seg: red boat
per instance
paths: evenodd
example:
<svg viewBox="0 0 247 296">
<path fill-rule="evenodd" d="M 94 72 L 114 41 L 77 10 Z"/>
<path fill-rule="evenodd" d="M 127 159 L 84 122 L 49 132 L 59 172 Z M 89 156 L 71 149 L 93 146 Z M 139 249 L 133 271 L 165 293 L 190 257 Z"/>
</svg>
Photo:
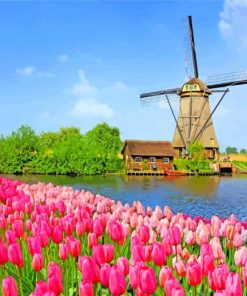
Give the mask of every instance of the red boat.
<svg viewBox="0 0 247 296">
<path fill-rule="evenodd" d="M 165 169 L 164 172 L 167 176 L 186 176 L 187 174 L 187 173 L 182 171 L 174 170 Z"/>
</svg>

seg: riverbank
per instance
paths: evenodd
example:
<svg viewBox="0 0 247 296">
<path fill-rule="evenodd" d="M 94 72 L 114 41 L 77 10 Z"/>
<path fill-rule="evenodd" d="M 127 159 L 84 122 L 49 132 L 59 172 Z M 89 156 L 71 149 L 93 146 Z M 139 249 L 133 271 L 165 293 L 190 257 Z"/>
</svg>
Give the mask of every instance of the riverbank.
<svg viewBox="0 0 247 296">
<path fill-rule="evenodd" d="M 247 175 L 219 176 L 186 176 L 176 177 L 154 176 L 129 176 L 125 175 L 97 176 L 81 176 L 77 177 L 61 176 L 37 175 L 27 175 L 23 176 L 5 175 L 6 178 L 17 179 L 30 184 L 35 184 L 39 182 L 52 183 L 56 185 L 69 186 L 76 190 L 89 190 L 95 194 L 99 193 L 122 203 L 131 203 L 136 200 L 140 200 L 145 207 L 155 207 L 157 204 L 163 207 L 168 204 L 175 213 L 182 212 L 194 216 L 199 215 L 203 215 L 208 218 L 215 215 L 226 217 L 233 213 L 241 220 L 247 220 Z"/>
</svg>

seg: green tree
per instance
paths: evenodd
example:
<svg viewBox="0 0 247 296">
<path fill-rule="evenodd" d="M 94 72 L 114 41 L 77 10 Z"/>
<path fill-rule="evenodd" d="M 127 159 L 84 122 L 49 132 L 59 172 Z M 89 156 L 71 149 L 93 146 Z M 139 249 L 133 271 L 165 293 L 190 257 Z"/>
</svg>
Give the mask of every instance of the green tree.
<svg viewBox="0 0 247 296">
<path fill-rule="evenodd" d="M 199 142 L 196 142 L 189 145 L 189 152 L 190 158 L 197 161 L 200 160 L 204 160 L 205 158 L 204 150 L 204 146 Z"/>
<path fill-rule="evenodd" d="M 241 154 L 246 154 L 247 152 L 245 148 L 242 148 L 240 151 Z"/>
<path fill-rule="evenodd" d="M 227 147 L 226 150 L 226 154 L 238 154 L 238 151 L 236 147 Z"/>
</svg>

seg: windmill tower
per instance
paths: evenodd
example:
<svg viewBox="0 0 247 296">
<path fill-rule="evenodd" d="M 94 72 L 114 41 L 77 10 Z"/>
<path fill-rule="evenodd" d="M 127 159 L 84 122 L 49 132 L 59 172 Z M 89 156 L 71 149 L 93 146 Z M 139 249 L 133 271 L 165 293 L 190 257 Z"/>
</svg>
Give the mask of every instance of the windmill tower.
<svg viewBox="0 0 247 296">
<path fill-rule="evenodd" d="M 208 159 L 217 159 L 218 155 L 219 145 L 216 135 L 213 123 L 212 116 L 225 96 L 229 89 L 218 89 L 224 87 L 243 84 L 247 84 L 247 71 L 232 73 L 224 75 L 212 76 L 207 85 L 198 78 L 198 69 L 196 56 L 194 36 L 191 16 L 188 16 L 188 29 L 190 44 L 190 48 L 193 67 L 194 77 L 189 79 L 182 87 L 141 94 L 140 96 L 142 104 L 147 104 L 153 101 L 164 101 L 168 103 L 172 114 L 176 124 L 172 145 L 176 152 L 176 157 L 186 157 L 189 153 L 189 145 L 198 142 L 202 144 L 205 150 L 205 154 Z M 171 95 L 177 95 L 179 98 L 179 113 L 177 118 L 171 104 Z M 210 107 L 210 96 L 213 92 L 222 93 L 222 94 L 213 110 Z"/>
</svg>

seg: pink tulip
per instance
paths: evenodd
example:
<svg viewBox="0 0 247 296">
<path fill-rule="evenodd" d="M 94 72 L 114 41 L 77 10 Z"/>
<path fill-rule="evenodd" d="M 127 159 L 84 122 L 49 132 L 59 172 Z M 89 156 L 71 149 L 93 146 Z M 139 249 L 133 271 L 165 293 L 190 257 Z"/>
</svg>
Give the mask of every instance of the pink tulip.
<svg viewBox="0 0 247 296">
<path fill-rule="evenodd" d="M 87 240 L 89 248 L 93 248 L 92 247 L 98 244 L 97 238 L 95 234 L 96 233 L 89 233 L 87 237 Z"/>
<path fill-rule="evenodd" d="M 177 278 L 169 277 L 171 278 L 169 278 L 165 281 L 164 286 L 166 296 L 173 296 L 173 290 L 178 289 L 182 288 L 181 287 L 179 282 Z"/>
<path fill-rule="evenodd" d="M 80 240 L 72 239 L 70 240 L 69 241 L 69 251 L 71 256 L 74 257 L 79 257 L 81 250 L 81 244 Z"/>
<path fill-rule="evenodd" d="M 117 266 L 122 272 L 125 276 L 129 274 L 129 262 L 127 258 L 123 257 L 118 257 L 117 262 Z"/>
<path fill-rule="evenodd" d="M 2 282 L 2 296 L 18 296 L 18 289 L 15 281 L 13 277 L 9 276 L 5 278 L 4 278 Z"/>
<path fill-rule="evenodd" d="M 103 246 L 101 245 L 95 245 L 97 246 L 93 246 L 93 257 L 96 263 L 99 265 L 106 263 L 104 252 Z"/>
<path fill-rule="evenodd" d="M 101 266 L 100 273 L 100 280 L 102 285 L 107 288 L 109 287 L 109 279 L 110 275 L 111 267 L 108 263 L 105 263 L 105 264 Z"/>
<path fill-rule="evenodd" d="M 59 244 L 59 258 L 62 260 L 66 260 L 68 257 L 68 248 L 66 244 Z"/>
<path fill-rule="evenodd" d="M 145 244 L 149 241 L 150 235 L 150 231 L 148 227 L 149 226 L 141 225 L 138 230 L 138 235 L 143 243 Z"/>
<path fill-rule="evenodd" d="M 174 226 L 171 230 L 172 244 L 175 245 L 179 245 L 181 241 L 181 234 L 180 229 L 176 226 Z"/>
<path fill-rule="evenodd" d="M 241 281 L 240 277 L 238 273 L 236 273 L 230 272 L 226 280 L 225 289 L 226 296 L 242 296 L 242 288 Z"/>
<path fill-rule="evenodd" d="M 220 290 L 224 290 L 225 288 L 226 279 L 227 279 L 229 272 L 228 266 L 225 264 L 220 264 L 222 265 L 218 265 L 214 270 L 214 271 L 208 273 L 209 284 L 210 288 L 215 291 Z"/>
<path fill-rule="evenodd" d="M 43 260 L 42 255 L 38 253 L 38 254 L 35 253 L 32 260 L 32 268 L 37 272 L 41 270 L 43 266 Z"/>
<path fill-rule="evenodd" d="M 144 264 L 139 262 L 134 264 L 129 267 L 129 274 L 130 286 L 131 284 L 132 288 L 137 289 L 137 288 L 139 284 L 139 273 L 140 269 L 143 265 Z"/>
<path fill-rule="evenodd" d="M 175 264 L 175 269 L 178 275 L 181 276 L 185 276 L 186 274 L 186 267 L 183 261 L 182 260 L 178 260 Z"/>
<path fill-rule="evenodd" d="M 23 222 L 21 220 L 17 220 L 13 222 L 12 225 L 12 230 L 14 231 L 15 235 L 15 236 L 19 238 L 23 236 L 24 231 Z"/>
<path fill-rule="evenodd" d="M 56 225 L 58 226 L 55 226 L 52 228 L 51 237 L 54 243 L 55 242 L 56 244 L 60 244 L 63 240 L 63 231 L 61 226 L 60 225 Z"/>
<path fill-rule="evenodd" d="M 98 283 L 100 280 L 99 268 L 98 267 L 95 261 L 95 260 L 90 257 L 79 257 L 78 266 L 81 273 L 84 281 L 88 281 L 94 283 Z"/>
<path fill-rule="evenodd" d="M 201 268 L 199 264 L 200 263 L 194 262 L 190 262 L 187 266 L 187 277 L 188 281 L 191 286 L 196 286 L 200 284 L 202 279 L 202 275 Z"/>
<path fill-rule="evenodd" d="M 79 296 L 93 296 L 94 294 L 93 286 L 91 282 L 87 282 L 83 281 L 85 282 L 80 283 L 79 290 Z"/>
<path fill-rule="evenodd" d="M 39 237 L 29 237 L 27 241 L 29 253 L 30 253 L 33 257 L 35 253 L 37 254 L 41 253 L 42 250 L 40 242 L 38 238 Z"/>
<path fill-rule="evenodd" d="M 103 247 L 104 256 L 105 260 L 106 263 L 110 263 L 113 260 L 114 256 L 114 246 L 111 244 L 104 244 Z"/>
<path fill-rule="evenodd" d="M 101 219 L 96 218 L 96 219 L 93 220 L 93 232 L 95 233 L 96 237 L 99 237 L 103 235 L 104 230 L 104 226 L 101 220 Z"/>
<path fill-rule="evenodd" d="M 155 273 L 153 269 L 150 267 L 144 266 L 140 268 L 139 273 L 139 285 L 141 289 L 144 293 L 150 294 L 154 293 L 157 287 L 157 285 Z"/>
<path fill-rule="evenodd" d="M 5 236 L 6 241 L 8 244 L 8 245 L 12 244 L 17 243 L 17 239 L 15 235 L 14 231 L 9 229 L 9 230 L 6 231 Z"/>
<path fill-rule="evenodd" d="M 171 268 L 169 267 L 162 267 L 159 274 L 159 283 L 161 287 L 164 287 L 164 285 L 166 281 L 167 280 L 173 277 Z"/>
<path fill-rule="evenodd" d="M 241 247 L 241 248 L 235 251 L 234 258 L 235 263 L 237 267 L 243 267 L 247 262 L 247 248 L 244 246 Z"/>
<path fill-rule="evenodd" d="M 126 282 L 124 276 L 124 274 L 119 270 L 118 269 L 116 265 L 113 265 L 110 272 L 109 283 L 109 289 L 112 295 L 114 296 L 118 296 L 124 294 L 126 290 Z"/>
<path fill-rule="evenodd" d="M 8 261 L 8 251 L 4 243 L 0 240 L 0 265 L 3 265 L 7 263 Z"/>
<path fill-rule="evenodd" d="M 165 265 L 166 261 L 166 258 L 164 246 L 160 243 L 153 243 L 152 248 L 151 256 L 153 261 L 155 265 L 160 266 Z"/>
<path fill-rule="evenodd" d="M 8 249 L 8 253 L 9 261 L 13 264 L 17 266 L 18 268 L 22 268 L 24 265 L 23 257 L 22 254 L 21 249 L 19 244 L 15 243 L 10 245 L 9 245 Z"/>
<path fill-rule="evenodd" d="M 121 243 L 124 239 L 124 235 L 123 228 L 121 224 L 115 221 L 110 221 L 108 227 L 108 232 L 110 237 L 112 241 L 117 241 L 115 242 Z"/>
<path fill-rule="evenodd" d="M 49 290 L 55 294 L 57 296 L 61 294 L 63 290 L 62 277 L 62 272 L 60 267 L 59 264 L 55 264 L 52 262 L 50 262 L 48 266 L 48 282 Z"/>
<path fill-rule="evenodd" d="M 45 293 L 49 293 L 49 289 L 48 284 L 42 281 L 38 281 L 36 284 L 34 294 L 34 296 L 42 296 L 47 294 Z M 53 295 L 55 295 L 54 292 Z"/>
</svg>

